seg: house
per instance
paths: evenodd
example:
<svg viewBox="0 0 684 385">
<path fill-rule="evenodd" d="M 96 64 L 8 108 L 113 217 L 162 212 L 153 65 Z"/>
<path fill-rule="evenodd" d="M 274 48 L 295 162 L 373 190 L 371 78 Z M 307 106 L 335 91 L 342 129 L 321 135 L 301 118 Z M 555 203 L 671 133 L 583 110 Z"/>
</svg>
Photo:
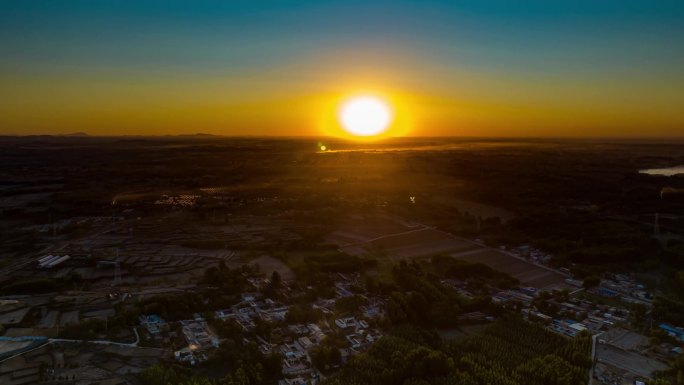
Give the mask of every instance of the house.
<svg viewBox="0 0 684 385">
<path fill-rule="evenodd" d="M 570 325 L 569 326 L 569 327 L 577 332 L 578 333 L 587 330 L 587 327 L 581 323 L 574 323 Z"/>
<path fill-rule="evenodd" d="M 310 349 L 316 345 L 307 337 L 301 337 L 296 340 L 303 349 L 308 351 Z"/>
<path fill-rule="evenodd" d="M 346 317 L 344 318 L 340 318 L 335 320 L 335 324 L 341 329 L 356 328 L 358 324 L 355 318 L 356 317 Z"/>
<path fill-rule="evenodd" d="M 162 318 L 155 314 L 147 316 L 143 315 L 139 317 L 140 324 L 146 328 L 151 335 L 155 338 L 160 338 L 162 332 L 166 325 L 166 322 Z"/>
<path fill-rule="evenodd" d="M 347 336 L 346 337 L 346 338 L 350 345 L 352 349 L 357 349 L 361 348 L 363 342 L 363 338 L 360 336 L 356 334 L 351 334 Z"/>
<path fill-rule="evenodd" d="M 658 326 L 666 332 L 666 333 L 672 337 L 679 339 L 680 341 L 684 341 L 684 329 L 672 326 L 668 324 L 661 324 Z"/>
</svg>

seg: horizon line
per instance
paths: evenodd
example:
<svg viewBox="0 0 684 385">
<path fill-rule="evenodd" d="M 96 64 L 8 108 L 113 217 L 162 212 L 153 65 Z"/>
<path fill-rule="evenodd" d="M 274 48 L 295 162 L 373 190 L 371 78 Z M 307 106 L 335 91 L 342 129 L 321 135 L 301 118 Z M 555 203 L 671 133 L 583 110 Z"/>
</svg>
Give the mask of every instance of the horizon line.
<svg viewBox="0 0 684 385">
<path fill-rule="evenodd" d="M 497 139 L 516 140 L 671 140 L 684 141 L 684 134 L 680 135 L 653 136 L 639 135 L 601 136 L 488 136 L 466 135 L 417 135 L 397 136 L 378 138 L 370 138 L 360 137 L 356 139 L 352 137 L 342 137 L 326 135 L 255 135 L 246 134 L 236 135 L 201 133 L 173 134 L 92 134 L 81 132 L 76 133 L 14 134 L 0 134 L 0 138 L 37 138 L 41 137 L 77 139 L 96 138 L 194 138 L 198 139 L 205 138 L 246 139 L 318 139 L 337 140 L 353 142 L 364 142 L 368 143 L 399 139 L 472 139 L 493 140 Z"/>
</svg>

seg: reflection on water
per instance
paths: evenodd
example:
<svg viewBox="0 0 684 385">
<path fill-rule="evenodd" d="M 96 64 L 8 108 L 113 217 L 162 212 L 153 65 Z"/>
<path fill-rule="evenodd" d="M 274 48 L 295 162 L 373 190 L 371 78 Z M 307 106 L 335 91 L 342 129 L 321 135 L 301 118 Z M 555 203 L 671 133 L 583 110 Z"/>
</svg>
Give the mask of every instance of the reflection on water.
<svg viewBox="0 0 684 385">
<path fill-rule="evenodd" d="M 649 169 L 641 170 L 638 172 L 645 174 L 654 175 L 671 176 L 680 174 L 684 174 L 684 165 L 680 166 L 676 166 L 667 168 Z"/>
</svg>

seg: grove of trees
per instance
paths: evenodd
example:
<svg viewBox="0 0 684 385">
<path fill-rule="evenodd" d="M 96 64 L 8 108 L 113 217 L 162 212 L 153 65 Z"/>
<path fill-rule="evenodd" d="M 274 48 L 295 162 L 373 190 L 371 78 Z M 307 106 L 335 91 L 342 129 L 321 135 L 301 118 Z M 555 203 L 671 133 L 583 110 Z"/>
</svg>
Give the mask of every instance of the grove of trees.
<svg viewBox="0 0 684 385">
<path fill-rule="evenodd" d="M 445 342 L 431 337 L 423 331 L 417 330 L 411 332 L 405 327 L 398 333 L 384 337 L 363 354 L 355 357 L 336 375 L 330 378 L 325 385 L 336 385 L 376 384 L 385 385 L 401 384 L 468 385 L 567 385 L 586 384 L 590 367 L 591 338 L 589 334 L 582 334 L 570 339 L 514 317 L 508 317 L 493 324 L 483 333 L 469 337 L 459 342 Z"/>
</svg>

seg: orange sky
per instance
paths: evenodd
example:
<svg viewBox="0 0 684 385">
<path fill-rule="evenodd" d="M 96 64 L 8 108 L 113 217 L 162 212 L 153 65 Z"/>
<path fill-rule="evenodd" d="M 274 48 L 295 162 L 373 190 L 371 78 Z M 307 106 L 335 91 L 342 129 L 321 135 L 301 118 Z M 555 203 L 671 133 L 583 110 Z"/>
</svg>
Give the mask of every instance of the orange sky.
<svg viewBox="0 0 684 385">
<path fill-rule="evenodd" d="M 396 135 L 443 136 L 651 136 L 684 136 L 684 53 L 681 42 L 683 8 L 679 2 L 644 2 L 628 0 L 620 10 L 594 1 L 561 5 L 531 1 L 513 9 L 506 1 L 492 1 L 488 7 L 466 2 L 431 1 L 427 2 L 303 2 L 295 9 L 277 2 L 239 3 L 174 2 L 165 6 L 141 0 L 139 5 L 114 6 L 99 2 L 76 1 L 70 6 L 49 2 L 34 7 L 22 6 L 20 2 L 0 12 L 4 32 L 0 36 L 0 134 L 46 134 L 84 132 L 93 135 L 153 135 L 207 133 L 225 135 L 323 136 L 340 132 L 334 119 L 336 105 L 343 97 L 361 92 L 380 94 L 391 102 L 398 114 L 391 132 Z"/>
<path fill-rule="evenodd" d="M 93 135 L 149 135 L 194 133 L 198 132 L 225 135 L 321 135 L 335 133 L 335 109 L 341 98 L 359 92 L 383 95 L 398 112 L 393 131 L 403 135 L 512 136 L 674 136 L 683 135 L 684 117 L 679 108 L 684 102 L 680 91 L 663 86 L 644 84 L 622 84 L 619 79 L 606 79 L 600 83 L 569 79 L 538 79 L 494 78 L 483 74 L 454 72 L 443 75 L 453 89 L 421 83 L 409 74 L 379 74 L 336 79 L 332 76 L 307 84 L 283 84 L 275 74 L 253 74 L 261 82 L 229 77 L 177 77 L 151 76 L 127 79 L 87 76 L 64 76 L 3 79 L 3 89 L 0 99 L 0 126 L 3 133 L 24 134 L 87 132 Z"/>
</svg>

